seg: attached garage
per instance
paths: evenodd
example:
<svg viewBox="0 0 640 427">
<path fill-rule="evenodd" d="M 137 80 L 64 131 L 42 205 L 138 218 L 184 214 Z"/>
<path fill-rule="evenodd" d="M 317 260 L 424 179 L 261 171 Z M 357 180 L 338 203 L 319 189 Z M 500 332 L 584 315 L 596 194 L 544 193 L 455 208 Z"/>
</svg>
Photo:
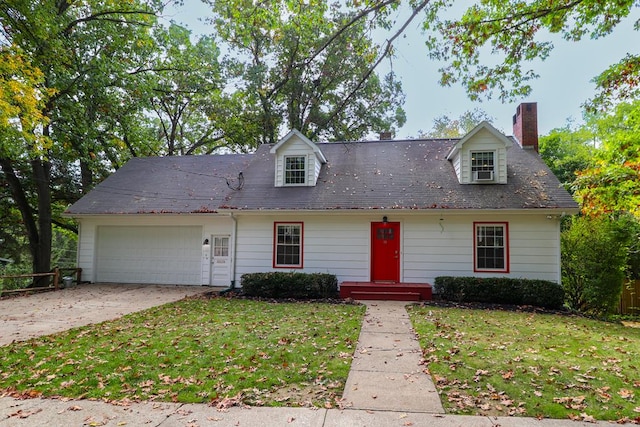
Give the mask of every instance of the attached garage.
<svg viewBox="0 0 640 427">
<path fill-rule="evenodd" d="M 97 232 L 96 281 L 104 282 L 193 285 L 201 285 L 201 264 L 202 226 L 99 226 Z"/>
</svg>

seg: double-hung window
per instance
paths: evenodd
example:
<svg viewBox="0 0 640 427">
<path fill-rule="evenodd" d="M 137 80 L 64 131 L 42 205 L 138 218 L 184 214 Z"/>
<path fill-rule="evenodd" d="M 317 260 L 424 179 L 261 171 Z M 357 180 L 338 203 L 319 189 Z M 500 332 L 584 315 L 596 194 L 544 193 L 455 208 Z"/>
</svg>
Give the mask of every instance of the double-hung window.
<svg viewBox="0 0 640 427">
<path fill-rule="evenodd" d="M 508 223 L 474 223 L 474 231 L 475 235 L 474 248 L 474 271 L 500 272 L 509 272 L 508 235 Z"/>
<path fill-rule="evenodd" d="M 303 268 L 303 260 L 302 256 L 303 252 L 303 223 L 275 223 L 274 232 L 274 267 L 299 268 Z"/>
<path fill-rule="evenodd" d="M 493 181 L 495 172 L 495 163 L 494 152 L 490 151 L 480 151 L 478 152 L 471 152 L 471 169 L 473 181 Z"/>
<path fill-rule="evenodd" d="M 284 167 L 285 165 L 284 173 L 285 185 L 302 185 L 306 183 L 306 160 L 305 156 L 285 156 L 284 159 L 285 162 Z"/>
</svg>

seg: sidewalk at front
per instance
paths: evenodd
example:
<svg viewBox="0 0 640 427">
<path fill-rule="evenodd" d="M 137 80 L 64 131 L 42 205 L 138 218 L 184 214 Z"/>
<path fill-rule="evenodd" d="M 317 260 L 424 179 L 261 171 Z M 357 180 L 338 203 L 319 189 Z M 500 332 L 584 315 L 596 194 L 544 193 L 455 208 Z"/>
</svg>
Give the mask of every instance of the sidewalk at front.
<svg viewBox="0 0 640 427">
<path fill-rule="evenodd" d="M 235 407 L 222 411 L 206 404 L 179 404 L 144 402 L 131 404 L 127 406 L 117 406 L 96 401 L 80 400 L 32 399 L 20 400 L 4 397 L 0 401 L 0 427 L 39 427 L 114 426 L 187 427 L 298 426 L 321 427 L 363 426 L 372 427 L 410 426 L 415 427 L 496 427 L 587 427 L 613 425 L 607 422 L 585 423 L 563 420 L 538 420 L 530 418 L 484 417 L 461 416 L 407 412 L 344 409 L 278 408 L 252 407 L 248 408 Z"/>
</svg>

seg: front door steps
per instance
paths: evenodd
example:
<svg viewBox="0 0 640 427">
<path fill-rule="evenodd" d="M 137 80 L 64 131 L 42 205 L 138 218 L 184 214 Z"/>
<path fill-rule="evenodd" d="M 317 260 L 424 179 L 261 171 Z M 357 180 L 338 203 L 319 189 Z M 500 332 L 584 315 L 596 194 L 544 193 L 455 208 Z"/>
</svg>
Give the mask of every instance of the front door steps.
<svg viewBox="0 0 640 427">
<path fill-rule="evenodd" d="M 432 285 L 427 283 L 389 283 L 367 282 L 342 282 L 340 285 L 340 297 L 344 299 L 349 298 L 357 300 L 384 300 L 409 301 L 432 300 Z"/>
</svg>

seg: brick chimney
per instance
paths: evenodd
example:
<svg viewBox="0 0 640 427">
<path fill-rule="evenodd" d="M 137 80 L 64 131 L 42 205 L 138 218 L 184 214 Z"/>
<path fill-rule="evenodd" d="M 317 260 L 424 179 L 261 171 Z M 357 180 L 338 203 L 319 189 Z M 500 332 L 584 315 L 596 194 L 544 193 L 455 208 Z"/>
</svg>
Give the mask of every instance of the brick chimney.
<svg viewBox="0 0 640 427">
<path fill-rule="evenodd" d="M 521 103 L 517 108 L 516 113 L 513 117 L 513 135 L 521 147 L 527 149 L 533 149 L 538 153 L 538 140 L 537 117 L 537 103 Z"/>
<path fill-rule="evenodd" d="M 391 131 L 383 131 L 379 133 L 379 140 L 391 140 L 393 137 L 393 135 Z"/>
</svg>

